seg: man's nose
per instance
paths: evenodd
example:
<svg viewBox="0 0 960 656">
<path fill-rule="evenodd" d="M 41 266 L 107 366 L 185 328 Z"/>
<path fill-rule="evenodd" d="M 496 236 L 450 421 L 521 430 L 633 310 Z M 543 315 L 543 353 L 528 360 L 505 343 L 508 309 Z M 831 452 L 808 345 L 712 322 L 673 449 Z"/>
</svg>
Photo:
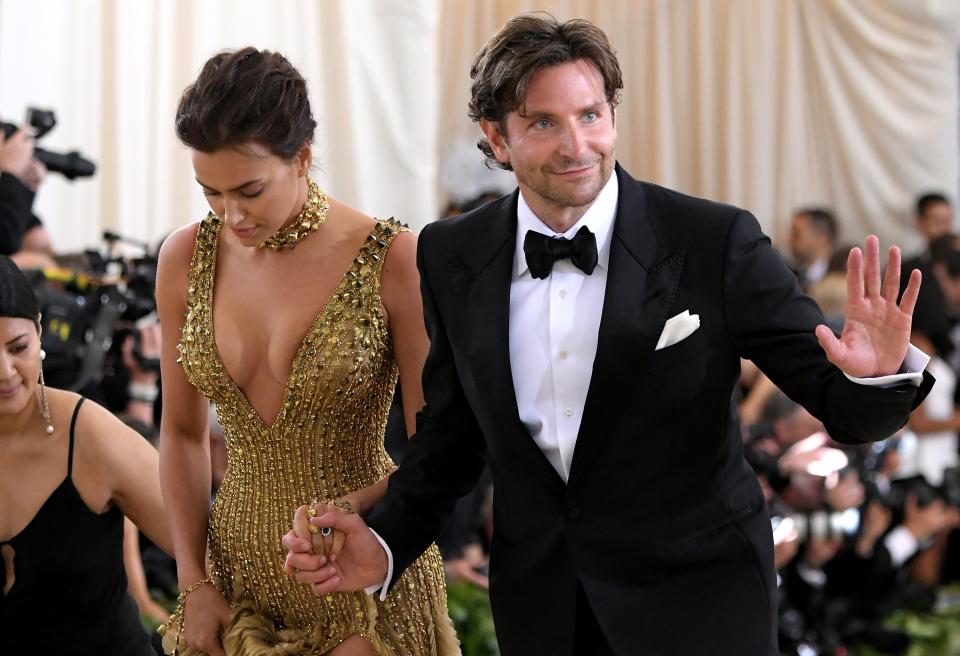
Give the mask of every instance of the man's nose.
<svg viewBox="0 0 960 656">
<path fill-rule="evenodd" d="M 585 136 L 577 126 L 565 130 L 562 137 L 561 154 L 570 159 L 578 161 L 587 149 L 587 141 Z"/>
</svg>

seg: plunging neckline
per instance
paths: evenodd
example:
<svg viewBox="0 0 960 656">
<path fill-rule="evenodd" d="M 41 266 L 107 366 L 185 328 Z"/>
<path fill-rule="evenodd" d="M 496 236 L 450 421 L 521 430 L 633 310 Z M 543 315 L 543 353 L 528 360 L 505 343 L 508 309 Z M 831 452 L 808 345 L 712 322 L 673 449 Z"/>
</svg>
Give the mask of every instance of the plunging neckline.
<svg viewBox="0 0 960 656">
<path fill-rule="evenodd" d="M 13 536 L 6 540 L 0 540 L 0 545 L 11 544 L 17 540 L 31 528 L 37 518 L 48 505 L 55 496 L 72 479 L 68 473 L 64 478 L 46 497 L 38 509 L 29 520 L 26 525 L 22 528 Z"/>
<path fill-rule="evenodd" d="M 272 432 L 286 416 L 286 411 L 290 404 L 289 397 L 292 376 L 298 363 L 302 359 L 308 338 L 319 328 L 331 302 L 336 296 L 364 253 L 371 236 L 375 234 L 380 221 L 374 219 L 374 227 L 367 235 L 350 264 L 344 272 L 300 340 L 291 362 L 283 387 L 280 407 L 272 422 L 267 423 L 229 371 L 221 356 L 216 338 L 214 314 L 214 302 L 217 266 L 219 254 L 219 243 L 223 221 L 218 221 L 214 236 L 214 251 L 211 263 L 208 305 L 210 314 L 210 329 L 213 354 L 218 364 L 236 395 L 256 419 L 264 430 Z"/>
</svg>

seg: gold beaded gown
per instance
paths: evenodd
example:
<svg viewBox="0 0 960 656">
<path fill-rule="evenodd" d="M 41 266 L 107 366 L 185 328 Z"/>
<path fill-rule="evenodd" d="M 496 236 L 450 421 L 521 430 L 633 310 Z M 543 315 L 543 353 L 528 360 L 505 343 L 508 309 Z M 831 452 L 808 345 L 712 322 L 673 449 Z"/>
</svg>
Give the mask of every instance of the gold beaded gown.
<svg viewBox="0 0 960 656">
<path fill-rule="evenodd" d="M 212 213 L 199 224 L 189 278 L 188 309 L 179 344 L 180 362 L 189 381 L 216 405 L 225 436 L 229 465 L 211 512 L 208 532 L 210 573 L 217 587 L 234 606 L 234 619 L 222 638 L 227 655 L 259 656 L 324 654 L 352 635 L 362 635 L 381 656 L 447 656 L 461 653 L 448 613 L 441 557 L 435 545 L 409 567 L 384 600 L 362 593 L 335 593 L 320 597 L 282 571 L 285 553 L 280 539 L 290 528 L 296 507 L 313 499 L 335 498 L 374 483 L 390 473 L 395 466 L 383 447 L 383 434 L 399 370 L 393 356 L 391 336 L 380 309 L 380 279 L 384 256 L 402 227 L 391 220 L 378 221 L 343 278 L 305 335 L 293 360 L 280 413 L 272 425 L 266 425 L 226 371 L 215 345 L 212 314 L 216 256 L 222 221 Z M 172 650 L 179 627 L 170 627 L 164 638 L 165 649 Z"/>
</svg>

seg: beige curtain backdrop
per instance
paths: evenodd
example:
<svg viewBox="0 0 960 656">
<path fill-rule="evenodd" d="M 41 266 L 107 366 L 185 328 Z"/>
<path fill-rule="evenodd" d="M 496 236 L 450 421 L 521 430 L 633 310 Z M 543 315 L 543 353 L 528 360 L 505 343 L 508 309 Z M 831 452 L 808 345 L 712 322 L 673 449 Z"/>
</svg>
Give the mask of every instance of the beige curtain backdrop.
<svg viewBox="0 0 960 656">
<path fill-rule="evenodd" d="M 833 207 L 841 221 L 842 240 L 860 241 L 869 231 L 913 249 L 918 245 L 912 230 L 912 203 L 918 192 L 939 188 L 956 200 L 958 184 L 958 22 L 960 3 L 953 0 L 510 0 L 473 2 L 442 1 L 440 149 L 480 134 L 466 117 L 470 62 L 486 38 L 515 13 L 546 9 L 561 19 L 584 17 L 603 27 L 618 52 L 625 79 L 624 99 L 618 111 L 618 158 L 633 175 L 687 192 L 751 209 L 776 242 L 785 243 L 791 211 L 800 205 L 823 204 Z"/>
<path fill-rule="evenodd" d="M 202 217 L 208 209 L 194 180 L 187 150 L 177 142 L 173 128 L 177 99 L 208 57 L 220 50 L 251 45 L 283 52 L 306 78 L 319 127 L 313 155 L 320 183 L 330 194 L 373 215 L 396 217 L 417 226 L 437 216 L 437 6 L 435 0 L 217 0 L 0 0 L 0 117 L 19 122 L 27 105 L 55 108 L 60 125 L 41 144 L 53 150 L 78 148 L 99 163 L 96 178 L 69 183 L 52 173 L 38 195 L 36 209 L 52 231 L 57 248 L 66 251 L 97 245 L 103 228 L 152 242 L 175 228 Z"/>
<path fill-rule="evenodd" d="M 734 203 L 754 211 L 767 231 L 782 244 L 792 208 L 809 203 L 830 204 L 840 216 L 844 240 L 859 240 L 869 231 L 914 248 L 910 206 L 917 192 L 941 188 L 955 199 L 958 185 L 958 2 L 954 0 L 283 0 L 0 0 L 0 118 L 18 121 L 28 103 L 56 109 L 61 124 L 42 144 L 53 150 L 79 148 L 100 164 L 96 179 L 70 183 L 52 174 L 38 196 L 37 208 L 64 252 L 95 245 L 105 227 L 149 242 L 207 212 L 185 151 L 172 134 L 176 100 L 205 59 L 218 50 L 251 44 L 284 52 L 307 77 L 319 126 L 315 150 L 319 179 L 330 193 L 374 215 L 395 215 L 417 227 L 437 216 L 447 195 L 462 201 L 487 186 L 508 190 L 513 179 L 486 173 L 473 146 L 478 130 L 466 117 L 470 62 L 482 43 L 512 14 L 535 9 L 548 9 L 561 18 L 584 16 L 605 28 L 620 55 L 627 85 L 618 117 L 618 157 L 634 175 L 694 194 Z"/>
</svg>

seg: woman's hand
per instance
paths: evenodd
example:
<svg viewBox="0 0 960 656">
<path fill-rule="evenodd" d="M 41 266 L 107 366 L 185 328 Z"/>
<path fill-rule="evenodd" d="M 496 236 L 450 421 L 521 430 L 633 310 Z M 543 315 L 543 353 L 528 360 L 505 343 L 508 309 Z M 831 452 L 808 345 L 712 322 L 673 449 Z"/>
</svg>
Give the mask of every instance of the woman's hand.
<svg viewBox="0 0 960 656">
<path fill-rule="evenodd" d="M 202 651 L 210 656 L 226 656 L 222 644 L 222 637 L 231 619 L 231 609 L 223 595 L 211 584 L 201 586 L 188 595 L 185 601 L 180 642 L 191 649 Z"/>
<path fill-rule="evenodd" d="M 312 525 L 308 520 L 312 517 L 320 516 L 330 513 L 344 513 L 348 512 L 347 508 L 353 509 L 351 502 L 345 499 L 339 499 L 335 502 L 327 503 L 313 503 L 309 505 L 301 505 L 295 510 L 293 522 L 293 532 L 295 537 L 310 543 L 310 552 L 315 555 L 323 557 L 331 562 L 335 561 L 342 548 L 345 537 L 344 533 L 338 529 L 320 528 Z"/>
</svg>

